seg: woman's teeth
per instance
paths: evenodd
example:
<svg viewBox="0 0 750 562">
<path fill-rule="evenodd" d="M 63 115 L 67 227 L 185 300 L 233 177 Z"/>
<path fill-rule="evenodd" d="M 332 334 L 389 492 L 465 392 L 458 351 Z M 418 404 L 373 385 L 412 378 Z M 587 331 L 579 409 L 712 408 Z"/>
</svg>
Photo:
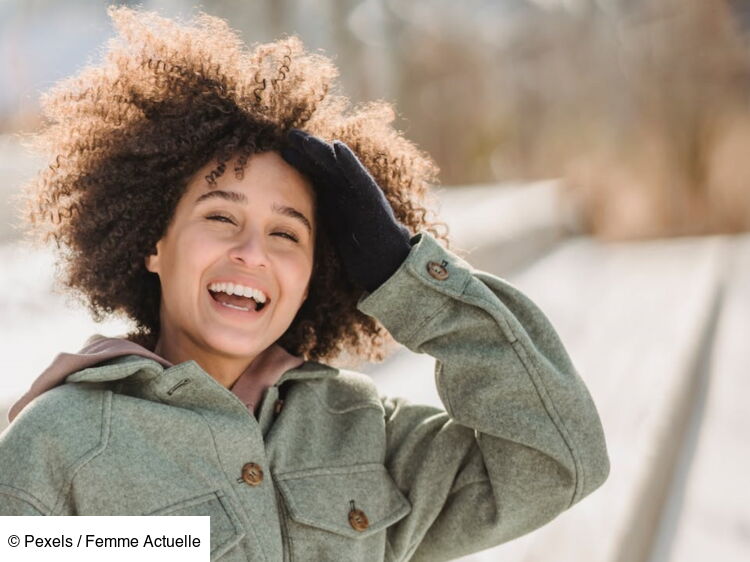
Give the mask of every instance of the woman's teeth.
<svg viewBox="0 0 750 562">
<path fill-rule="evenodd" d="M 225 303 L 219 303 L 222 305 L 226 307 L 232 308 L 237 310 L 246 311 L 250 311 L 250 309 L 248 308 L 237 306 L 231 304 Z"/>
<path fill-rule="evenodd" d="M 211 283 L 208 288 L 212 298 L 224 306 L 245 312 L 252 311 L 260 312 L 269 301 L 265 294 L 260 290 L 248 287 L 237 285 L 221 283 Z"/>
<path fill-rule="evenodd" d="M 211 292 L 222 292 L 230 295 L 237 295 L 251 298 L 259 303 L 265 303 L 267 297 L 261 290 L 254 288 L 237 284 L 229 283 L 211 283 L 208 288 Z"/>
</svg>

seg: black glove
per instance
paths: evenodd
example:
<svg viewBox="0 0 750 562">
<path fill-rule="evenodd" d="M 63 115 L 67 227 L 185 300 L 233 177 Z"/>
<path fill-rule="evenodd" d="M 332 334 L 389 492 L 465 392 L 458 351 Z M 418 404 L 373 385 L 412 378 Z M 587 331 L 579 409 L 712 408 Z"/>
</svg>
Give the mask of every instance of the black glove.
<svg viewBox="0 0 750 562">
<path fill-rule="evenodd" d="M 281 150 L 282 157 L 299 171 L 310 178 L 316 191 L 320 216 L 335 246 L 343 266 L 354 285 L 372 292 L 390 277 L 404 261 L 410 250 L 410 234 L 406 227 L 396 220 L 392 209 L 381 189 L 367 170 L 347 145 L 335 140 L 332 145 L 316 137 L 297 129 L 291 129 L 287 135 L 288 145 Z"/>
</svg>

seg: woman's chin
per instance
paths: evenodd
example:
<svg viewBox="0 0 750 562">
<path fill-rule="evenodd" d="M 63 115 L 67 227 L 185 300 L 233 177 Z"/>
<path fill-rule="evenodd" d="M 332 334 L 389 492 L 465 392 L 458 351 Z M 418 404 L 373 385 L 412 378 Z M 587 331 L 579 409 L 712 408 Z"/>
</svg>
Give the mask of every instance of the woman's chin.
<svg viewBox="0 0 750 562">
<path fill-rule="evenodd" d="M 270 344 L 259 337 L 248 336 L 247 334 L 228 333 L 224 334 L 211 334 L 204 339 L 207 345 L 216 355 L 252 358 L 256 356 L 267 348 Z"/>
</svg>

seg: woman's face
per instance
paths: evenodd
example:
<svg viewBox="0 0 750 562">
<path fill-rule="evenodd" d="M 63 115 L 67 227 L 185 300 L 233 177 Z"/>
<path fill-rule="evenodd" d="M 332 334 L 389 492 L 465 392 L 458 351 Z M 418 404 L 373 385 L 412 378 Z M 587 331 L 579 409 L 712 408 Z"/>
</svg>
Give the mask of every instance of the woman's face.
<svg viewBox="0 0 750 562">
<path fill-rule="evenodd" d="M 226 171 L 211 187 L 204 178 L 216 164 L 212 161 L 198 171 L 188 184 L 165 235 L 156 245 L 156 253 L 145 258 L 147 269 L 159 275 L 162 293 L 160 341 L 167 337 L 172 347 L 235 358 L 254 357 L 276 341 L 288 328 L 307 295 L 313 264 L 313 252 L 316 227 L 314 216 L 314 192 L 308 180 L 283 160 L 276 151 L 254 154 L 249 160 L 242 181 L 234 176 L 234 160 L 227 162 Z M 228 287 L 229 283 L 262 292 L 266 303 L 256 312 L 254 302 Z"/>
</svg>

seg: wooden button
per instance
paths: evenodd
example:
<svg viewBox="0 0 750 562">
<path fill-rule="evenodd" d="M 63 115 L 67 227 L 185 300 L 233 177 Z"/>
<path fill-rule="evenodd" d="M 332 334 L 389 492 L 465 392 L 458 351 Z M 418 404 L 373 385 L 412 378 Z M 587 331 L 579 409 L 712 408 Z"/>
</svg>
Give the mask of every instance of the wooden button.
<svg viewBox="0 0 750 562">
<path fill-rule="evenodd" d="M 252 463 L 246 463 L 242 468 L 242 480 L 247 484 L 251 486 L 257 486 L 262 482 L 263 478 L 263 470 L 258 464 L 250 462 Z"/>
<path fill-rule="evenodd" d="M 441 281 L 447 279 L 449 275 L 447 268 L 447 261 L 440 263 L 433 261 L 428 262 L 426 267 L 429 274 L 434 278 Z"/>
<path fill-rule="evenodd" d="M 369 525 L 369 522 L 367 517 L 363 511 L 359 509 L 352 509 L 349 513 L 349 522 L 352 528 L 357 531 L 363 531 L 367 529 Z"/>
</svg>

